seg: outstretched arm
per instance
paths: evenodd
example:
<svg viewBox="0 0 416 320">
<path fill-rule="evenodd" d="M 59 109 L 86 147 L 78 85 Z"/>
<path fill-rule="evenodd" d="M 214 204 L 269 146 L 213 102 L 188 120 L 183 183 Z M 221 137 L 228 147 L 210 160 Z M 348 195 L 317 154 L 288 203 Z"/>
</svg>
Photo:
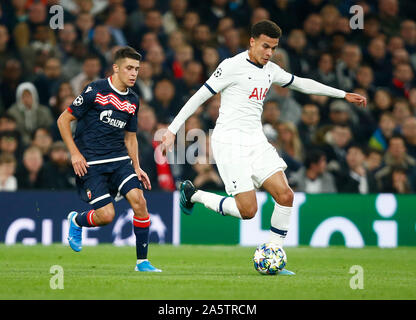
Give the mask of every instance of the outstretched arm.
<svg viewBox="0 0 416 320">
<path fill-rule="evenodd" d="M 212 96 L 219 92 L 220 92 L 233 83 L 234 79 L 235 67 L 229 63 L 229 59 L 225 59 L 220 64 L 215 71 L 200 89 L 191 97 L 178 114 L 168 128 L 162 138 L 161 150 L 163 155 L 165 156 L 168 150 L 171 151 L 175 138 L 176 133 L 185 122 L 197 109 L 201 105 Z"/>
<path fill-rule="evenodd" d="M 294 76 L 292 83 L 288 87 L 290 88 L 306 94 L 324 95 L 335 98 L 345 98 L 348 102 L 353 103 L 357 105 L 365 107 L 367 103 L 366 98 L 358 94 L 352 93 L 346 93 L 345 91 L 334 88 L 323 84 L 311 79 Z"/>
<path fill-rule="evenodd" d="M 162 142 L 161 146 L 162 154 L 165 155 L 168 150 L 171 151 L 175 138 L 176 134 L 179 129 L 185 122 L 197 109 L 201 105 L 213 95 L 206 85 L 203 85 L 187 102 L 183 107 L 175 118 L 169 126 L 168 129 L 162 138 Z"/>
</svg>

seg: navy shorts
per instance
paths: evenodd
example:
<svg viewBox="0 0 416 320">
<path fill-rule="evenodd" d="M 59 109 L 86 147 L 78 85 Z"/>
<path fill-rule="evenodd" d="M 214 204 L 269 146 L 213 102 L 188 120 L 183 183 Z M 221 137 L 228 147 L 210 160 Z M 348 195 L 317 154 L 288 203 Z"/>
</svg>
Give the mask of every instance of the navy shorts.
<svg viewBox="0 0 416 320">
<path fill-rule="evenodd" d="M 94 209 L 98 209 L 112 202 L 112 198 L 116 197 L 116 199 L 127 194 L 131 190 L 135 188 L 143 189 L 141 183 L 138 178 L 132 165 L 130 159 L 101 164 L 91 165 L 87 169 L 87 174 L 82 177 L 76 176 L 76 182 L 79 194 L 81 199 L 89 203 Z"/>
</svg>

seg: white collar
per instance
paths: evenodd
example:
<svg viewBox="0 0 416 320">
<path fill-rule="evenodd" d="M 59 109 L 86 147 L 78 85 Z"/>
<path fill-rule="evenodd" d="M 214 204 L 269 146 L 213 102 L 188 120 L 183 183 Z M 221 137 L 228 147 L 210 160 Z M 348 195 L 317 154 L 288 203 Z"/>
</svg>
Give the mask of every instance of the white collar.
<svg viewBox="0 0 416 320">
<path fill-rule="evenodd" d="M 108 80 L 108 82 L 111 88 L 116 92 L 121 95 L 127 95 L 129 92 L 129 88 L 126 88 L 128 89 L 124 92 L 122 92 L 116 89 L 113 85 L 111 80 L 111 76 L 107 78 Z"/>
<path fill-rule="evenodd" d="M 260 69 L 264 69 L 262 68 L 266 66 L 265 65 L 261 65 L 253 62 L 253 61 L 250 60 L 249 52 L 247 49 L 244 53 L 244 55 L 246 59 L 246 61 L 250 63 Z"/>
</svg>

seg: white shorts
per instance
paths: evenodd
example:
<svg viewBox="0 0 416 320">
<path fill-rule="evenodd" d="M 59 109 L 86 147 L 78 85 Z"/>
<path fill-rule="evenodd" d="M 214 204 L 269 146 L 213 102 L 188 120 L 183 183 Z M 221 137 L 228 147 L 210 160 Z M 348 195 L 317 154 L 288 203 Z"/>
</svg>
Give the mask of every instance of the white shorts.
<svg viewBox="0 0 416 320">
<path fill-rule="evenodd" d="M 285 161 L 281 158 L 273 145 L 266 141 L 260 143 L 252 146 L 243 146 L 229 143 L 225 143 L 212 139 L 211 146 L 219 173 L 224 183 L 226 192 L 230 195 L 235 195 L 244 192 L 260 188 L 266 179 L 278 171 L 284 171 L 287 167 Z"/>
</svg>

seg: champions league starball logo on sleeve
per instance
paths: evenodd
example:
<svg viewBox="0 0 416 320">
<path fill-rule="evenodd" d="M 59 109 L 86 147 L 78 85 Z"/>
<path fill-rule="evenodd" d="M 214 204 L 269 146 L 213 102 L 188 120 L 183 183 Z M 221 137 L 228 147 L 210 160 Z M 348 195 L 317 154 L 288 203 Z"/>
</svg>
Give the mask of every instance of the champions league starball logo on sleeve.
<svg viewBox="0 0 416 320">
<path fill-rule="evenodd" d="M 83 99 L 82 95 L 80 95 L 74 100 L 73 104 L 74 106 L 78 106 L 82 105 L 83 101 Z"/>
<path fill-rule="evenodd" d="M 222 73 L 222 69 L 221 68 L 217 68 L 215 72 L 214 71 L 214 76 L 218 78 L 219 77 L 220 77 Z"/>
</svg>

